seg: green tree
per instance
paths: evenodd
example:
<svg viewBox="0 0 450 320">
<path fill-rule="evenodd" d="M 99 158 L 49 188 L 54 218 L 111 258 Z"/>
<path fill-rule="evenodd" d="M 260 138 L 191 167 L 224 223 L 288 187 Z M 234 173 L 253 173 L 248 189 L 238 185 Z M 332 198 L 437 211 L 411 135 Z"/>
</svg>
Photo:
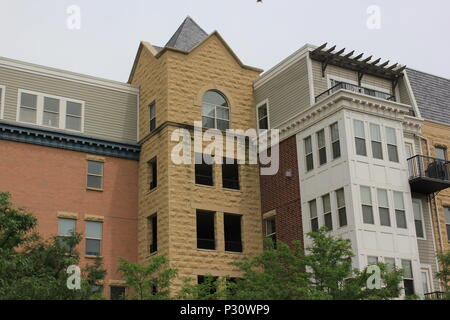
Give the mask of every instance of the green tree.
<svg viewBox="0 0 450 320">
<path fill-rule="evenodd" d="M 313 242 L 311 247 L 304 253 L 299 243 L 294 243 L 291 247 L 281 242 L 277 242 L 277 248 L 271 246 L 260 255 L 256 257 L 247 257 L 243 261 L 235 263 L 243 272 L 244 279 L 236 284 L 234 299 L 262 299 L 286 300 L 309 299 L 344 299 L 348 300 L 367 299 L 387 299 L 399 297 L 401 291 L 400 284 L 402 277 L 402 270 L 389 270 L 385 264 L 379 264 L 382 287 L 368 290 L 367 283 L 372 274 L 366 268 L 361 271 L 353 269 L 351 260 L 353 256 L 350 241 L 333 237 L 323 228 L 317 232 L 308 234 Z"/>
<path fill-rule="evenodd" d="M 438 253 L 437 256 L 439 262 L 441 266 L 441 267 L 440 271 L 436 274 L 436 278 L 440 281 L 444 289 L 444 294 L 443 298 L 447 300 L 450 300 L 450 251 L 449 251 L 445 253 Z"/>
<path fill-rule="evenodd" d="M 124 259 L 120 259 L 118 271 L 121 272 L 126 283 L 130 288 L 131 293 L 126 296 L 127 299 L 138 300 L 155 300 L 170 299 L 170 293 L 169 291 L 172 280 L 177 276 L 177 270 L 169 267 L 168 262 L 165 256 L 152 256 L 146 264 L 140 264 L 131 262 Z"/>
<path fill-rule="evenodd" d="M 182 300 L 222 300 L 227 298 L 227 282 L 225 277 L 220 279 L 211 275 L 206 275 L 203 283 L 192 283 L 193 279 L 189 278 L 183 279 L 183 285 L 180 291 L 177 296 L 177 299 Z"/>
<path fill-rule="evenodd" d="M 37 219 L 22 208 L 13 208 L 9 193 L 0 193 L 0 299 L 16 299 L 20 300 L 43 299 L 55 300 L 70 299 L 85 299 L 98 298 L 98 294 L 91 291 L 92 286 L 104 278 L 106 271 L 101 269 L 101 260 L 99 259 L 92 265 L 88 266 L 82 271 L 81 280 L 81 290 L 70 290 L 67 286 L 67 268 L 71 265 L 79 265 L 79 255 L 75 248 L 81 239 L 81 235 L 75 233 L 63 242 L 56 237 L 44 241 L 35 230 Z M 69 253 L 67 247 L 71 248 Z"/>
</svg>

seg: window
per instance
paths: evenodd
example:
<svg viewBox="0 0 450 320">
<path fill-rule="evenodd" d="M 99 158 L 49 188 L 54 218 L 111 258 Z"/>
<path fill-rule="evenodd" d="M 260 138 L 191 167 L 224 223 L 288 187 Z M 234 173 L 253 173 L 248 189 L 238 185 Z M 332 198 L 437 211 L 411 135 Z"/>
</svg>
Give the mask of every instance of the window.
<svg viewBox="0 0 450 320">
<path fill-rule="evenodd" d="M 220 130 L 224 130 L 229 129 L 229 108 L 228 103 L 224 96 L 220 92 L 211 90 L 206 92 L 203 97 L 202 110 L 202 119 L 203 127 L 208 128 L 215 128 Z"/>
<path fill-rule="evenodd" d="M 44 97 L 44 102 L 43 121 L 43 125 L 53 127 L 59 128 L 59 115 L 60 101 L 57 99 L 48 97 Z"/>
<path fill-rule="evenodd" d="M 344 190 L 343 188 L 336 191 L 336 199 L 338 210 L 339 226 L 342 227 L 346 226 L 347 224 L 346 210 L 345 199 L 345 195 Z"/>
<path fill-rule="evenodd" d="M 447 149 L 443 147 L 435 147 L 436 157 L 438 159 L 442 160 L 446 160 L 447 158 Z"/>
<path fill-rule="evenodd" d="M 258 119 L 258 129 L 260 130 L 264 130 L 269 128 L 268 115 L 268 111 L 267 104 L 265 103 L 257 107 Z"/>
<path fill-rule="evenodd" d="M 364 224 L 374 224 L 374 219 L 372 207 L 372 203 L 371 190 L 369 187 L 361 186 L 360 189 L 362 206 L 363 220 Z"/>
<path fill-rule="evenodd" d="M 95 161 L 90 161 L 89 159 L 88 163 L 87 174 L 87 187 L 90 188 L 99 190 L 103 189 L 103 168 L 104 164 L 103 162 Z"/>
<path fill-rule="evenodd" d="M 276 247 L 276 226 L 275 217 L 271 217 L 273 218 L 266 219 L 264 220 L 265 224 L 265 236 L 266 238 L 270 238 L 272 240 L 272 244 Z"/>
<path fill-rule="evenodd" d="M 0 85 L 0 119 L 2 119 L 3 118 L 4 108 L 5 90 L 5 86 Z"/>
<path fill-rule="evenodd" d="M 406 296 L 410 296 L 415 294 L 414 283 L 414 281 L 412 269 L 412 264 L 410 260 L 402 260 L 401 263 L 402 263 L 403 275 L 403 279 L 405 294 Z"/>
<path fill-rule="evenodd" d="M 319 159 L 319 164 L 322 165 L 326 163 L 327 161 L 326 149 L 325 140 L 325 134 L 324 130 L 320 130 L 317 134 L 318 151 Z"/>
<path fill-rule="evenodd" d="M 396 267 L 395 258 L 392 258 L 386 257 L 385 256 L 384 261 L 386 265 L 387 269 L 388 272 L 392 272 L 394 271 Z"/>
<path fill-rule="evenodd" d="M 156 101 L 152 101 L 149 105 L 149 126 L 150 132 L 154 131 L 156 128 Z"/>
<path fill-rule="evenodd" d="M 369 256 L 367 257 L 368 263 L 368 265 L 375 264 L 379 263 L 378 262 L 378 257 L 374 256 Z"/>
<path fill-rule="evenodd" d="M 380 219 L 380 223 L 382 226 L 386 226 L 390 227 L 391 225 L 390 215 L 389 208 L 389 204 L 387 190 L 383 189 L 377 189 L 378 205 L 379 215 Z"/>
<path fill-rule="evenodd" d="M 96 256 L 100 256 L 101 252 L 102 229 L 102 222 L 87 221 L 86 224 L 86 249 L 85 251 L 86 255 Z"/>
<path fill-rule="evenodd" d="M 236 159 L 223 158 L 222 171 L 222 182 L 223 188 L 234 189 L 240 189 L 239 180 L 239 167 Z"/>
<path fill-rule="evenodd" d="M 340 145 L 339 130 L 338 123 L 335 123 L 330 126 L 332 149 L 333 160 L 334 159 L 339 158 L 341 155 Z"/>
<path fill-rule="evenodd" d="M 359 120 L 354 120 L 355 141 L 356 153 L 357 155 L 366 156 L 367 156 L 366 144 L 365 139 L 365 135 L 364 122 Z"/>
<path fill-rule="evenodd" d="M 66 248 L 67 252 L 71 252 L 73 250 L 70 246 L 66 241 L 68 236 L 69 237 L 75 232 L 76 228 L 76 220 L 72 219 L 62 218 L 58 218 L 58 238 L 57 236 L 58 241 L 61 245 L 62 246 Z"/>
<path fill-rule="evenodd" d="M 20 104 L 19 121 L 31 123 L 36 123 L 37 121 L 37 95 L 25 93 L 23 92 L 21 93 Z"/>
<path fill-rule="evenodd" d="M 396 218 L 397 228 L 401 228 L 406 229 L 407 227 L 406 215 L 405 210 L 404 204 L 403 193 L 394 191 L 394 199 Z"/>
<path fill-rule="evenodd" d="M 370 124 L 371 140 L 372 152 L 373 158 L 379 159 L 383 159 L 383 156 L 381 134 L 380 126 L 375 124 Z"/>
<path fill-rule="evenodd" d="M 195 153 L 195 183 L 197 184 L 213 186 L 213 166 L 210 164 L 206 164 L 203 158 L 203 155 L 199 153 Z"/>
<path fill-rule="evenodd" d="M 450 241 L 450 207 L 444 207 L 445 218 L 446 226 L 447 236 L 449 243 Z"/>
<path fill-rule="evenodd" d="M 313 200 L 309 202 L 310 215 L 311 223 L 311 231 L 313 232 L 317 232 L 319 228 L 319 223 L 317 213 L 317 207 L 316 200 Z"/>
<path fill-rule="evenodd" d="M 238 252 L 242 252 L 243 250 L 241 234 L 241 224 L 242 216 L 234 214 L 224 214 L 224 229 L 225 247 L 225 251 Z"/>
<path fill-rule="evenodd" d="M 398 152 L 397 147 L 397 142 L 396 133 L 395 129 L 388 127 L 386 127 L 387 146 L 388 150 L 388 154 L 389 160 L 395 162 L 399 162 Z"/>
<path fill-rule="evenodd" d="M 197 210 L 196 216 L 197 238 L 197 249 L 204 249 L 215 250 L 215 213 L 213 212 Z"/>
<path fill-rule="evenodd" d="M 331 195 L 327 194 L 323 196 L 322 195 L 322 200 L 324 219 L 324 223 L 328 230 L 333 230 L 332 216 L 331 207 L 330 196 Z"/>
<path fill-rule="evenodd" d="M 54 128 L 71 130 L 81 132 L 82 128 L 83 102 L 76 101 L 61 97 L 52 96 L 40 93 L 26 92 L 23 90 L 19 90 L 19 100 L 17 121 L 35 124 Z"/>
<path fill-rule="evenodd" d="M 149 189 L 151 190 L 157 187 L 157 158 L 155 157 L 148 162 L 149 178 Z"/>
<path fill-rule="evenodd" d="M 110 299 L 113 300 L 124 300 L 125 298 L 125 287 L 121 286 L 111 286 L 110 289 Z"/>
<path fill-rule="evenodd" d="M 424 294 L 432 292 L 431 291 L 430 281 L 429 270 L 427 269 L 422 269 L 421 272 L 422 287 L 423 287 Z"/>
<path fill-rule="evenodd" d="M 305 150 L 306 168 L 307 171 L 314 169 L 313 157 L 312 142 L 311 136 L 308 137 L 304 139 Z"/>
<path fill-rule="evenodd" d="M 158 240 L 157 233 L 157 216 L 156 214 L 149 217 L 148 218 L 148 226 L 150 243 L 149 246 L 149 252 L 152 253 L 156 252 L 157 250 L 157 238 Z"/>
<path fill-rule="evenodd" d="M 416 232 L 416 236 L 419 238 L 425 238 L 424 227 L 423 223 L 421 205 L 420 200 L 416 199 L 413 199 L 413 203 L 412 201 L 413 207 L 414 219 Z"/>
</svg>

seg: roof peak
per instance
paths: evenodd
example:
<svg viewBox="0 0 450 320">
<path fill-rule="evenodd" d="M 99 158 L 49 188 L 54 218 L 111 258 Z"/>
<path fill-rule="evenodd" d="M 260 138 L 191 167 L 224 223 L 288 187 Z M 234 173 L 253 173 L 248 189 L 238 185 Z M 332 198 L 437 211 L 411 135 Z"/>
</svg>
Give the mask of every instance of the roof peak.
<svg viewBox="0 0 450 320">
<path fill-rule="evenodd" d="M 208 34 L 189 16 L 187 16 L 170 39 L 165 46 L 182 50 L 189 51 L 202 41 L 207 38 Z"/>
</svg>

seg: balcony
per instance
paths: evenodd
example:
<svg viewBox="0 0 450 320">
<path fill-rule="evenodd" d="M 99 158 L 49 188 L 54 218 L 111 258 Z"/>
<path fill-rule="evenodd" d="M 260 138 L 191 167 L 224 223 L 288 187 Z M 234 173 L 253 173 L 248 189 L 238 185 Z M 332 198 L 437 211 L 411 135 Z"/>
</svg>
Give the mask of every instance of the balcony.
<svg viewBox="0 0 450 320">
<path fill-rule="evenodd" d="M 408 159 L 409 175 L 409 180 L 412 191 L 417 193 L 428 194 L 434 193 L 450 187 L 450 162 L 448 161 L 425 156 L 417 155 Z"/>
<path fill-rule="evenodd" d="M 346 90 L 363 94 L 383 99 L 392 101 L 396 101 L 394 95 L 391 95 L 384 92 L 379 91 L 348 83 L 344 82 L 339 82 L 331 88 L 320 94 L 315 98 L 315 101 L 318 102 L 323 99 L 329 96 L 335 92 L 339 90 Z"/>
</svg>

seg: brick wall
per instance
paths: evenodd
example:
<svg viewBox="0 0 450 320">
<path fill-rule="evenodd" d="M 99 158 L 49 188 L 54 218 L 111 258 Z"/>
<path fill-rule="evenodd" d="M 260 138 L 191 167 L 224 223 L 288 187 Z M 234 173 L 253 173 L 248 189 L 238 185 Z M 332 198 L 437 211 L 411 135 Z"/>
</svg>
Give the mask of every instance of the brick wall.
<svg viewBox="0 0 450 320">
<path fill-rule="evenodd" d="M 280 154 L 280 164 L 278 174 L 271 176 L 260 176 L 261 195 L 262 214 L 275 210 L 276 212 L 276 224 L 277 240 L 289 243 L 294 240 L 298 240 L 302 241 L 303 237 L 299 182 L 297 156 L 296 138 L 293 136 L 281 142 L 279 150 Z M 292 172 L 291 178 L 286 177 L 287 170 Z"/>
</svg>

